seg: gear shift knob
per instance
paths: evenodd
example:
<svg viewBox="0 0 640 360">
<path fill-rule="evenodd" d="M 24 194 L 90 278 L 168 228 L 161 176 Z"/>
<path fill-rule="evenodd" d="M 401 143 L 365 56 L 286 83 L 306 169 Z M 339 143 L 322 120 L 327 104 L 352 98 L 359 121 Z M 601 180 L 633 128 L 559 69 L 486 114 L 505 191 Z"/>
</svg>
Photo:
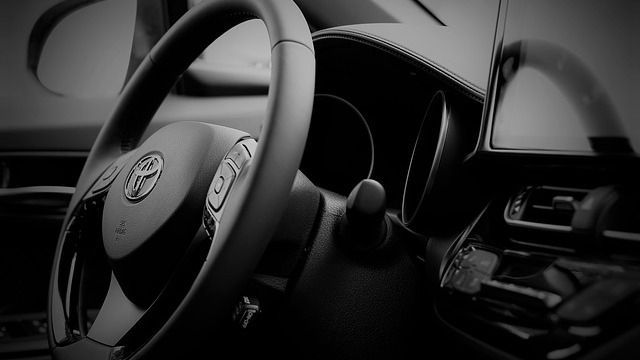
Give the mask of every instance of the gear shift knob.
<svg viewBox="0 0 640 360">
<path fill-rule="evenodd" d="M 380 244 L 386 235 L 387 229 L 385 218 L 386 202 L 386 192 L 383 186 L 379 182 L 369 179 L 365 179 L 356 185 L 347 198 L 346 213 L 343 224 L 346 235 L 351 243 L 359 248 L 372 248 Z"/>
</svg>

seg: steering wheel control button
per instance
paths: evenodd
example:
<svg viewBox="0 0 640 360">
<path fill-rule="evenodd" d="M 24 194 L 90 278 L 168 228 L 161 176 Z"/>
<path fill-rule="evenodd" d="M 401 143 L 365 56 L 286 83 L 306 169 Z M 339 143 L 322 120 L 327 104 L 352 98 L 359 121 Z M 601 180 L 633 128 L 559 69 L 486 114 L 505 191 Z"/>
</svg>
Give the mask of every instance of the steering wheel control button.
<svg viewBox="0 0 640 360">
<path fill-rule="evenodd" d="M 215 194 L 219 194 L 221 191 L 223 187 L 225 182 L 225 178 L 223 176 L 219 176 L 215 181 L 213 191 L 214 189 Z"/>
<path fill-rule="evenodd" d="M 208 202 L 214 211 L 219 211 L 223 204 L 234 180 L 236 175 L 236 172 L 228 161 L 224 161 L 219 167 L 215 176 L 213 184 L 208 196 Z"/>
<path fill-rule="evenodd" d="M 258 299 L 254 297 L 242 296 L 241 300 L 238 303 L 235 308 L 233 315 L 233 319 L 236 324 L 240 329 L 245 330 L 250 329 L 255 323 L 259 313 L 261 312 L 260 303 Z"/>
<path fill-rule="evenodd" d="M 255 149 L 256 141 L 252 139 L 245 139 L 235 144 L 226 155 L 223 161 L 219 166 L 209 189 L 207 199 L 210 211 L 216 212 L 220 211 L 236 177 L 251 157 L 251 152 Z"/>
<path fill-rule="evenodd" d="M 100 180 L 103 181 L 107 181 L 113 178 L 113 175 L 117 172 L 118 168 L 118 166 L 114 164 L 109 168 L 107 169 L 103 175 Z"/>
<path fill-rule="evenodd" d="M 246 148 L 242 143 L 237 143 L 231 150 L 227 155 L 225 159 L 231 160 L 235 166 L 239 169 L 243 167 L 245 162 L 250 158 L 250 155 Z"/>
<path fill-rule="evenodd" d="M 91 192 L 94 194 L 102 191 L 109 187 L 115 178 L 116 178 L 123 166 L 122 162 L 116 161 L 103 173 L 95 184 Z"/>
<path fill-rule="evenodd" d="M 212 216 L 209 211 L 204 211 L 203 222 L 204 227 L 209 237 L 211 238 L 214 236 L 217 226 L 216 220 Z"/>
<path fill-rule="evenodd" d="M 257 146 L 257 142 L 253 139 L 248 139 L 244 141 L 243 140 L 242 144 L 245 149 L 250 157 L 252 157 L 256 154 L 255 153 Z"/>
</svg>

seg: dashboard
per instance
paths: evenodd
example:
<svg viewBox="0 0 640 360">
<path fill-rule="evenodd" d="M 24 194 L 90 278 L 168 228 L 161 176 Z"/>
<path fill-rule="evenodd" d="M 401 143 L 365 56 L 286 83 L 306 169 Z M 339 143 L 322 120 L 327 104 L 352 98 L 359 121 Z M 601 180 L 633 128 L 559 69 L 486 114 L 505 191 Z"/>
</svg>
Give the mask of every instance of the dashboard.
<svg viewBox="0 0 640 360">
<path fill-rule="evenodd" d="M 482 108 L 482 96 L 460 96 L 461 85 L 436 72 L 400 50 L 383 46 L 374 39 L 349 32 L 332 31 L 317 33 L 314 39 L 318 65 L 317 69 L 316 98 L 307 150 L 300 169 L 319 186 L 346 196 L 357 182 L 366 178 L 372 178 L 382 183 L 387 193 L 389 207 L 399 212 L 402 208 L 405 186 L 413 156 L 418 157 L 423 152 L 432 153 L 438 145 L 440 125 L 431 123 L 440 121 L 442 111 L 430 106 L 433 98 L 442 97 L 448 109 L 455 108 L 456 133 L 449 136 L 463 145 L 459 155 L 460 159 L 473 151 L 480 125 L 479 118 Z M 416 148 L 417 142 L 424 142 L 423 146 Z M 325 165 L 318 167 L 320 157 Z M 422 191 L 410 186 L 409 191 Z"/>
<path fill-rule="evenodd" d="M 460 35 L 441 26 L 418 31 L 406 24 L 353 25 L 317 31 L 313 37 L 317 68 L 314 106 L 308 138 L 300 170 L 320 191 L 318 207 L 326 212 L 325 218 L 315 219 L 316 207 L 292 207 L 305 221 L 277 233 L 255 273 L 270 287 L 268 299 L 286 297 L 293 304 L 283 317 L 269 313 L 283 328 L 269 334 L 257 333 L 261 345 L 288 337 L 305 356 L 359 358 L 408 356 L 426 350 L 456 358 L 473 356 L 490 359 L 576 359 L 639 358 L 640 350 L 635 344 L 640 334 L 640 194 L 636 188 L 640 178 L 637 108 L 630 99 L 637 87 L 637 59 L 625 55 L 631 41 L 608 44 L 609 52 L 588 51 L 606 46 L 598 43 L 637 25 L 632 16 L 638 4 L 623 1 L 585 36 L 581 21 L 559 21 L 577 15 L 564 8 L 553 13 L 548 7 L 565 6 L 552 1 L 501 1 L 494 44 L 470 44 L 484 50 L 469 56 Z M 42 355 L 47 349 L 45 301 L 20 302 L 19 295 L 43 300 L 54 243 L 39 246 L 38 240 L 57 233 L 72 187 L 100 123 L 90 124 L 0 131 L 0 205 L 1 223 L 10 239 L 29 238 L 0 253 L 3 282 L 15 297 L 3 300 L 0 358 L 21 352 Z M 257 135 L 265 102 L 264 95 L 208 99 L 171 94 L 154 120 L 152 130 L 172 121 L 199 120 L 238 128 Z M 386 195 L 387 247 L 365 254 L 347 250 L 340 235 L 347 196 L 364 178 L 380 182 Z M 548 45 L 557 32 L 594 41 L 584 55 L 569 41 Z M 319 238 L 303 243 L 291 238 L 296 225 Z M 57 191 L 15 194 L 15 189 L 34 188 L 52 184 Z M 583 16 L 614 7 L 590 0 Z M 538 16 L 552 14 L 552 27 L 536 28 Z M 70 139 L 46 134 L 67 132 L 84 135 Z M 26 282 L 6 275 L 23 270 Z M 45 185 L 37 174 L 38 169 L 50 174 Z M 92 307 L 99 307 L 100 299 L 86 299 Z M 82 209 L 92 213 L 99 222 L 99 209 Z M 39 228 L 27 226 L 36 220 L 45 225 Z M 11 257 L 13 250 L 25 257 Z"/>
<path fill-rule="evenodd" d="M 433 63 L 420 58 L 411 48 L 398 48 L 384 36 L 376 38 L 374 30 L 335 29 L 315 34 L 318 63 L 317 91 L 349 102 L 339 117 L 364 119 L 369 127 L 336 126 L 324 116 L 314 118 L 310 136 L 313 142 L 318 126 L 324 126 L 325 145 L 345 151 L 327 159 L 346 180 L 368 177 L 379 181 L 388 193 L 389 212 L 406 232 L 415 262 L 426 269 L 427 287 L 426 302 L 432 304 L 435 321 L 444 335 L 434 336 L 449 353 L 464 356 L 478 349 L 481 358 L 552 359 L 634 357 L 633 339 L 638 336 L 640 261 L 639 235 L 638 170 L 634 107 L 623 101 L 634 85 L 616 78 L 628 64 L 616 62 L 629 43 L 610 44 L 613 52 L 573 58 L 572 42 L 555 45 L 534 41 L 523 43 L 535 30 L 525 26 L 550 3 L 528 5 L 513 1 L 501 3 L 485 104 L 483 96 Z M 333 186 L 336 173 L 309 171 L 311 181 L 346 197 L 350 189 Z M 577 20 L 556 31 L 574 32 L 582 27 Z M 350 133 L 348 142 L 329 136 L 342 130 Z M 363 169 L 351 168 L 345 159 L 359 158 Z M 543 78 L 546 87 L 536 88 L 530 77 Z M 314 110 L 327 114 L 323 106 L 336 107 L 320 101 Z M 582 61 L 605 63 L 605 71 L 602 66 L 583 65 Z M 620 85 L 615 89 L 603 90 L 601 83 Z M 566 69 L 557 69 L 559 60 L 566 61 Z M 541 57 L 551 64 L 535 63 Z M 617 24 L 627 30 L 631 23 Z M 373 153 L 369 153 L 369 135 Z"/>
</svg>

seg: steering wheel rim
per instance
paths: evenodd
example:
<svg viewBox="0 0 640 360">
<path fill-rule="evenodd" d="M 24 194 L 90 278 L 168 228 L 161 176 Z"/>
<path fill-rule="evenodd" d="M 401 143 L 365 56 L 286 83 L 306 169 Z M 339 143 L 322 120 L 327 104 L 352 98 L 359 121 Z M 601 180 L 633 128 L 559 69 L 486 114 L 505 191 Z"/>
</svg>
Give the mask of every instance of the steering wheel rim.
<svg viewBox="0 0 640 360">
<path fill-rule="evenodd" d="M 50 283 L 48 315 L 50 344 L 54 358 L 62 359 L 85 358 L 135 358 L 153 353 L 166 355 L 172 352 L 184 353 L 185 344 L 197 345 L 199 335 L 186 330 L 204 319 L 214 322 L 223 317 L 258 261 L 282 214 L 304 150 L 312 110 L 315 74 L 315 62 L 309 29 L 299 9 L 291 0 L 212 0 L 194 7 L 175 24 L 149 53 L 123 91 L 111 118 L 104 124 L 83 168 L 59 237 Z M 83 239 L 69 240 L 77 220 L 75 214 L 102 193 L 107 199 L 103 221 L 103 234 L 109 234 L 111 204 L 125 197 L 119 184 L 127 184 L 131 173 L 144 157 L 154 152 L 154 144 L 171 139 L 174 132 L 185 131 L 192 134 L 211 132 L 216 140 L 209 150 L 198 152 L 199 159 L 214 157 L 222 168 L 234 144 L 247 140 L 247 134 L 221 127 L 197 123 L 169 126 L 160 130 L 139 147 L 138 143 L 153 115 L 178 78 L 195 58 L 215 39 L 233 26 L 252 18 L 259 18 L 265 23 L 271 43 L 272 74 L 266 115 L 256 148 L 249 151 L 249 160 L 238 171 L 231 195 L 227 195 L 225 208 L 203 262 L 186 293 L 152 334 L 134 349 L 120 342 L 127 334 L 111 339 L 95 339 L 82 331 L 75 333 L 70 327 L 71 313 L 79 312 L 81 300 L 74 289 L 79 279 L 75 265 L 77 253 L 75 249 Z M 114 260 L 110 257 L 114 273 L 104 306 L 123 305 L 113 322 L 134 318 L 133 326 L 140 326 L 136 317 L 144 318 L 148 312 L 132 313 L 141 305 L 126 298 L 132 294 L 121 287 L 116 296 L 125 297 L 109 304 L 113 287 L 126 278 L 117 276 Z M 207 187 L 212 183 L 215 167 L 192 171 L 194 193 L 187 189 L 189 200 L 196 194 L 201 194 L 203 179 L 208 179 Z M 146 206 L 144 198 L 137 204 L 130 199 L 116 210 Z M 199 226 L 190 242 L 207 238 L 199 218 Z M 187 155 L 199 147 L 185 143 Z M 166 345 L 174 343 L 180 341 L 179 349 Z M 171 178 L 170 170 L 163 177 Z M 205 204 L 202 197 L 199 209 Z"/>
</svg>

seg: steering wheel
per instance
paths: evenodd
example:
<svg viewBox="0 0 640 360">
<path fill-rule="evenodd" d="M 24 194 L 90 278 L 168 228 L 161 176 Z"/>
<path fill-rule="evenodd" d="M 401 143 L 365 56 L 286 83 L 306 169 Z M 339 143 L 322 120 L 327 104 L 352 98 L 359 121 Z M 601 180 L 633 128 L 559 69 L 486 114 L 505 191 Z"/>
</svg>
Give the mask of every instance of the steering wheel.
<svg viewBox="0 0 640 360">
<path fill-rule="evenodd" d="M 256 266 L 282 215 L 304 150 L 312 110 L 315 75 L 315 60 L 309 28 L 297 6 L 291 0 L 211 0 L 198 5 L 185 14 L 152 49 L 123 90 L 112 116 L 103 126 L 92 148 L 80 177 L 59 237 L 50 284 L 48 316 L 50 345 L 54 359 L 120 359 L 183 354 L 203 344 L 211 345 L 210 329 L 227 322 L 244 284 Z M 199 122 L 178 122 L 162 128 L 138 146 L 150 120 L 178 78 L 198 55 L 215 39 L 233 26 L 251 18 L 263 20 L 270 36 L 272 68 L 266 115 L 258 142 L 242 131 Z M 95 253 L 101 253 L 106 260 L 105 297 L 92 325 L 88 326 L 85 306 L 91 285 L 85 266 L 95 258 Z"/>
</svg>

